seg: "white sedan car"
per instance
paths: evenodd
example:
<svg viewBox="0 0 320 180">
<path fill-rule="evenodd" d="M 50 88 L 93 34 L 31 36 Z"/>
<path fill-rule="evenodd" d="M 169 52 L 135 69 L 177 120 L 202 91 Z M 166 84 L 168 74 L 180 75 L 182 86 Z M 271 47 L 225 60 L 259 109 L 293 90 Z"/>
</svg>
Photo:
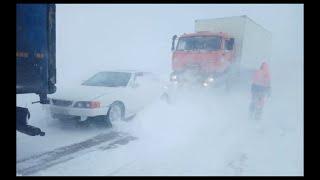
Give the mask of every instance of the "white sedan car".
<svg viewBox="0 0 320 180">
<path fill-rule="evenodd" d="M 77 87 L 73 87 L 68 89 L 63 89 L 59 88 L 56 93 L 49 97 L 50 101 L 50 104 L 44 106 L 49 112 L 54 119 L 75 119 L 82 121 L 99 118 L 107 126 L 111 126 L 112 122 L 126 119 L 134 115 L 151 102 L 165 94 L 164 86 L 158 78 L 158 77 L 153 74 L 148 72 L 132 71 L 106 71 L 102 72 L 99 72 L 87 80 Z"/>
</svg>

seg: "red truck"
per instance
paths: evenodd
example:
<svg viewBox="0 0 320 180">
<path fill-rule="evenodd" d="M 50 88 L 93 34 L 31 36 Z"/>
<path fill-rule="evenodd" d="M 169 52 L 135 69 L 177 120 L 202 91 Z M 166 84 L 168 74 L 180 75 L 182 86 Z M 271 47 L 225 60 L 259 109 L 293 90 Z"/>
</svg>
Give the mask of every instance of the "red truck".
<svg viewBox="0 0 320 180">
<path fill-rule="evenodd" d="M 198 83 L 205 87 L 214 86 L 224 84 L 229 87 L 232 82 L 232 77 L 236 77 L 244 68 L 258 68 L 260 63 L 263 61 L 269 61 L 271 54 L 271 33 L 256 23 L 246 16 L 234 16 L 236 17 L 231 17 L 212 19 L 196 20 L 195 25 L 195 32 L 181 35 L 181 37 L 173 36 L 172 43 L 172 69 L 173 71 L 170 76 L 171 82 L 180 85 L 188 83 Z M 177 45 L 175 42 L 178 37 Z"/>
</svg>

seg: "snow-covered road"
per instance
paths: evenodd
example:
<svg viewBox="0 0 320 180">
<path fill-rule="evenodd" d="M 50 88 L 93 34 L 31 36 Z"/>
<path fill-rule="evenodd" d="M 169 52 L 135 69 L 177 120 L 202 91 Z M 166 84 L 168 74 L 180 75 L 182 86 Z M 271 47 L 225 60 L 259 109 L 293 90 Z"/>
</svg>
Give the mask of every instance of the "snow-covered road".
<svg viewBox="0 0 320 180">
<path fill-rule="evenodd" d="M 127 144 L 129 141 L 137 139 L 136 138 L 122 133 L 112 131 L 108 133 L 102 133 L 94 137 L 81 142 L 62 147 L 43 153 L 31 156 L 27 158 L 21 159 L 17 161 L 17 173 L 23 175 L 29 175 L 48 168 L 55 165 L 75 158 L 86 153 L 94 151 L 99 149 L 104 150 L 117 147 L 117 145 L 122 145 Z M 109 143 L 105 145 L 107 141 Z"/>
<path fill-rule="evenodd" d="M 227 94 L 217 92 L 210 95 L 203 93 L 181 95 L 180 99 L 169 105 L 161 101 L 156 101 L 141 112 L 130 121 L 116 124 L 113 129 L 108 129 L 93 127 L 82 129 L 72 127 L 62 128 L 55 120 L 38 116 L 41 120 L 33 119 L 34 123 L 40 125 L 47 132 L 45 137 L 29 137 L 17 132 L 17 173 L 23 175 L 143 175 L 299 175 L 303 174 L 303 121 L 299 114 L 290 114 L 296 107 L 297 102 L 291 98 L 297 95 L 294 91 L 282 95 L 278 90 L 273 93 L 266 106 L 263 119 L 259 122 L 247 120 L 250 95 L 248 89 L 244 88 L 239 91 L 233 91 Z M 294 102 L 289 107 L 287 102 Z M 286 108 L 283 107 L 283 102 L 286 102 Z"/>
</svg>

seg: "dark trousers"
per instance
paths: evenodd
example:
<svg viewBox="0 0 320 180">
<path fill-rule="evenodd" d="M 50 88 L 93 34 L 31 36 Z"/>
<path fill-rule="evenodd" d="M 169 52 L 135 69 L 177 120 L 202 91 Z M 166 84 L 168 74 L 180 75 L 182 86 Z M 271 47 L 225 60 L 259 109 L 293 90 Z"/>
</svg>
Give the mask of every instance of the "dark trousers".
<svg viewBox="0 0 320 180">
<path fill-rule="evenodd" d="M 261 86 L 254 84 L 252 84 L 251 89 L 252 99 L 250 105 L 250 113 L 257 113 L 256 115 L 260 116 L 261 113 L 264 105 L 264 101 L 267 94 L 269 93 L 270 89 L 269 87 Z"/>
</svg>

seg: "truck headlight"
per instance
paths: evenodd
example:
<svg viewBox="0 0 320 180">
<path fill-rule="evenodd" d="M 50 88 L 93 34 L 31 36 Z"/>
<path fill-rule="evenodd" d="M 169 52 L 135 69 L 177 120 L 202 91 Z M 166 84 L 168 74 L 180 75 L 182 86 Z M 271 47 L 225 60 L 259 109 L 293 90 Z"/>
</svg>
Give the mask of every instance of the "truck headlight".
<svg viewBox="0 0 320 180">
<path fill-rule="evenodd" d="M 171 80 L 177 80 L 177 75 L 172 75 L 171 78 Z"/>
<path fill-rule="evenodd" d="M 202 85 L 205 87 L 210 86 L 208 85 L 214 82 L 214 78 L 212 77 L 208 77 L 203 83 Z"/>
<path fill-rule="evenodd" d="M 214 80 L 214 78 L 210 77 L 206 80 L 209 82 L 213 82 Z"/>
</svg>

